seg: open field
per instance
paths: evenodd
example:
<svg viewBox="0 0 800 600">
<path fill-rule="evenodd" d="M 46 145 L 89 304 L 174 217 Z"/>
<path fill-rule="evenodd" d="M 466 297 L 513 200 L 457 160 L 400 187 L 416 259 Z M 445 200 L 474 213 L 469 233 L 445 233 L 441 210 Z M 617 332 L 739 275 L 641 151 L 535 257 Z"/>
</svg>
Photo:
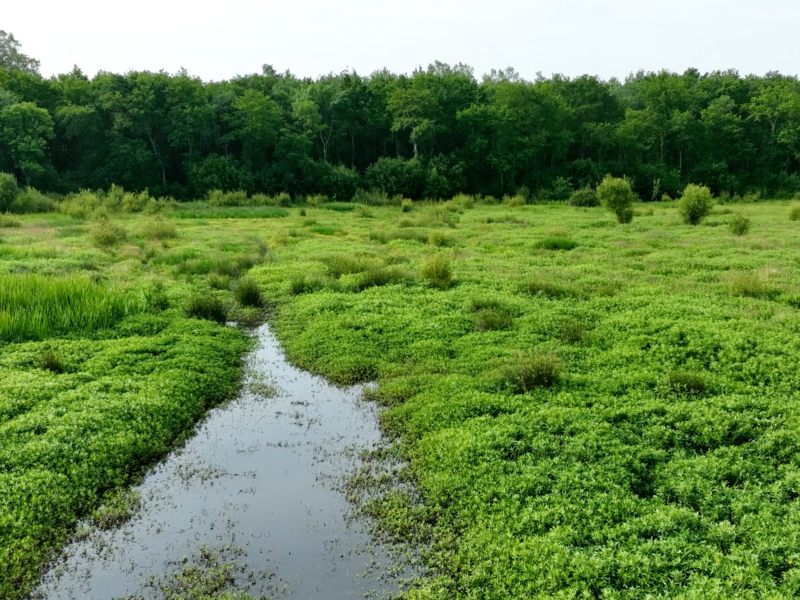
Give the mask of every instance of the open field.
<svg viewBox="0 0 800 600">
<path fill-rule="evenodd" d="M 255 280 L 288 355 L 298 365 L 342 384 L 377 379 L 376 400 L 387 407 L 381 421 L 407 463 L 420 497 L 389 491 L 368 507 L 390 535 L 420 545 L 431 575 L 406 593 L 409 598 L 788 598 L 800 595 L 800 373 L 800 221 L 789 221 L 789 202 L 765 202 L 717 206 L 700 226 L 683 225 L 672 203 L 638 204 L 632 224 L 620 225 L 602 208 L 573 208 L 559 204 L 469 207 L 452 203 L 400 207 L 302 208 L 237 210 L 200 209 L 154 216 L 112 214 L 110 234 L 91 222 L 54 214 L 16 216 L 19 226 L 0 228 L 0 565 L 0 594 L 12 597 L 35 579 L 36 567 L 86 517 L 174 444 L 209 407 L 229 396 L 239 382 L 239 359 L 249 344 L 237 330 L 187 316 L 185 308 L 203 296 L 232 307 L 231 320 L 254 318 L 241 282 Z M 61 284 L 79 291 L 73 306 L 36 309 L 37 285 L 59 298 Z M 753 223 L 747 235 L 734 235 L 727 226 L 739 213 Z M 38 316 L 19 323 L 21 304 Z M 220 316 L 208 306 L 189 315 Z"/>
</svg>

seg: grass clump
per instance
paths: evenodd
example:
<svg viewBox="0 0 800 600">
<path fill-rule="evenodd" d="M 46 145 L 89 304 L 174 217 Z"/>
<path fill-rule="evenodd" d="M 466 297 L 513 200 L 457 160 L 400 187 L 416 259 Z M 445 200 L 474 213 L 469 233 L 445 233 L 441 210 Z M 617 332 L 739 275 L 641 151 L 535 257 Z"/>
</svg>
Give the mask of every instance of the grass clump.
<svg viewBox="0 0 800 600">
<path fill-rule="evenodd" d="M 142 230 L 145 237 L 151 240 L 163 240 L 174 239 L 178 237 L 178 233 L 175 225 L 160 218 L 147 222 Z"/>
<path fill-rule="evenodd" d="M 541 296 L 547 298 L 556 299 L 574 297 L 578 297 L 580 294 L 579 290 L 572 285 L 543 278 L 541 279 L 530 280 L 520 283 L 519 288 L 521 292 L 534 296 Z"/>
<path fill-rule="evenodd" d="M 683 370 L 675 370 L 668 373 L 667 378 L 667 382 L 669 387 L 673 392 L 689 396 L 698 396 L 704 394 L 706 390 L 706 383 L 702 376 L 695 373 Z"/>
<path fill-rule="evenodd" d="M 476 317 L 476 330 L 480 332 L 505 330 L 511 327 L 513 323 L 513 317 L 504 311 L 490 308 L 484 309 L 478 311 Z"/>
<path fill-rule="evenodd" d="M 315 275 L 301 274 L 295 276 L 290 280 L 289 289 L 289 293 L 292 295 L 297 295 L 313 293 L 321 290 L 327 287 L 330 281 L 321 275 Z"/>
<path fill-rule="evenodd" d="M 587 334 L 587 328 L 586 324 L 580 321 L 572 319 L 567 319 L 562 322 L 560 330 L 560 337 L 563 342 L 570 344 L 578 344 L 586 340 Z"/>
<path fill-rule="evenodd" d="M 552 352 L 540 353 L 526 353 L 518 352 L 516 356 L 498 369 L 514 392 L 518 394 L 523 394 L 538 388 L 552 387 L 558 382 L 563 366 L 562 361 Z"/>
<path fill-rule="evenodd" d="M 746 271 L 739 271 L 731 274 L 730 279 L 730 288 L 732 295 L 759 299 L 768 298 L 774 294 L 774 290 L 769 286 L 766 280 L 757 273 Z"/>
<path fill-rule="evenodd" d="M 800 220 L 800 205 L 796 204 L 790 208 L 788 217 L 790 221 L 796 221 Z"/>
<path fill-rule="evenodd" d="M 741 236 L 746 235 L 750 231 L 752 224 L 749 218 L 741 214 L 737 214 L 729 221 L 728 226 L 730 232 L 734 235 Z"/>
<path fill-rule="evenodd" d="M 65 368 L 64 359 L 60 352 L 49 347 L 45 347 L 42 351 L 34 360 L 34 364 L 36 368 L 58 374 L 64 372 Z"/>
<path fill-rule="evenodd" d="M 500 310 L 502 307 L 501 302 L 495 298 L 484 296 L 478 296 L 476 297 L 471 297 L 468 302 L 469 310 L 476 312 L 484 310 Z"/>
<path fill-rule="evenodd" d="M 215 272 L 207 273 L 206 280 L 211 288 L 217 290 L 225 290 L 229 289 L 231 279 L 229 275 L 220 274 Z"/>
<path fill-rule="evenodd" d="M 374 218 L 375 215 L 371 208 L 367 205 L 358 205 L 354 212 L 358 217 L 363 218 L 370 218 L 368 219 Z"/>
<path fill-rule="evenodd" d="M 17 228 L 21 227 L 22 223 L 17 219 L 8 215 L 0 215 L 0 228 Z"/>
<path fill-rule="evenodd" d="M 424 259 L 420 265 L 420 274 L 430 287 L 441 289 L 448 289 L 452 284 L 453 275 L 451 261 L 441 254 L 433 254 Z"/>
<path fill-rule="evenodd" d="M 89 278 L 76 276 L 58 277 L 45 277 L 33 274 L 9 274 L 0 276 L 0 341 L 40 340 L 53 335 L 74 332 L 84 332 L 109 328 L 122 318 L 144 311 L 145 305 L 135 294 L 92 282 Z"/>
<path fill-rule="evenodd" d="M 414 208 L 412 200 L 403 198 L 400 203 L 401 212 L 406 213 L 411 212 Z"/>
<path fill-rule="evenodd" d="M 201 319 L 216 322 L 223 325 L 227 320 L 228 309 L 224 302 L 216 296 L 210 295 L 201 295 L 197 294 L 190 297 L 184 308 L 184 312 L 188 318 Z"/>
<path fill-rule="evenodd" d="M 238 281 L 234 288 L 234 295 L 237 301 L 241 306 L 258 308 L 262 306 L 263 302 L 261 292 L 256 281 L 249 277 L 244 277 Z"/>
<path fill-rule="evenodd" d="M 579 245 L 576 241 L 565 237 L 552 236 L 543 239 L 535 243 L 534 247 L 543 249 L 557 251 L 555 250 L 569 251 L 575 248 Z"/>
<path fill-rule="evenodd" d="M 428 244 L 429 244 L 435 247 L 445 247 L 452 246 L 454 242 L 453 237 L 449 234 L 443 231 L 435 230 L 431 230 L 428 236 Z"/>
<path fill-rule="evenodd" d="M 108 249 L 120 243 L 125 240 L 127 236 L 126 232 L 123 228 L 113 224 L 108 218 L 100 218 L 92 225 L 89 231 L 89 236 L 93 244 L 97 247 L 104 249 Z"/>
<path fill-rule="evenodd" d="M 689 184 L 685 189 L 681 197 L 678 201 L 678 210 L 684 222 L 691 225 L 698 225 L 711 211 L 714 205 L 714 201 L 711 192 L 708 187 Z"/>
</svg>

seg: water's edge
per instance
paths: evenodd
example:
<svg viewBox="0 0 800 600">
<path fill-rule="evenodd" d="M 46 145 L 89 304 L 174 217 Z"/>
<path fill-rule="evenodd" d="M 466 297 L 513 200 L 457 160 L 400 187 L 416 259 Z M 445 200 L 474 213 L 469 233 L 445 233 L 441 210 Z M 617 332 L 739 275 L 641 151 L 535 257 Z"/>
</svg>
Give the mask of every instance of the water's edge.
<svg viewBox="0 0 800 600">
<path fill-rule="evenodd" d="M 239 589 L 267 597 L 289 593 L 295 598 L 331 599 L 385 596 L 397 591 L 397 583 L 386 576 L 390 559 L 375 547 L 363 521 L 350 518 L 353 510 L 337 485 L 360 465 L 353 450 L 374 448 L 381 440 L 375 405 L 360 401 L 365 386 L 342 389 L 289 364 L 268 324 L 257 328 L 258 348 L 247 357 L 242 391 L 234 401 L 210 411 L 187 442 L 149 471 L 134 491 L 141 495 L 141 508 L 123 527 L 93 533 L 70 544 L 43 577 L 35 597 L 62 600 L 76 598 L 159 597 L 147 583 L 148 578 L 174 571 L 182 557 L 198 557 L 204 547 L 224 553 L 236 548 L 236 563 L 265 576 L 240 579 Z"/>
</svg>

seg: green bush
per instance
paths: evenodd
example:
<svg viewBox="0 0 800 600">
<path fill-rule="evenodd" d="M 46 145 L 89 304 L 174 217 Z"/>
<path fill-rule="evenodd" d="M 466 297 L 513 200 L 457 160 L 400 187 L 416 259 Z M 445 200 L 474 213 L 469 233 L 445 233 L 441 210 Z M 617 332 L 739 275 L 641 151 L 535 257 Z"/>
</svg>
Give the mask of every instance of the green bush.
<svg viewBox="0 0 800 600">
<path fill-rule="evenodd" d="M 359 217 L 364 218 L 374 218 L 374 212 L 366 205 L 359 205 L 355 210 L 355 212 Z"/>
<path fill-rule="evenodd" d="M 680 370 L 670 371 L 667 377 L 667 381 L 669 386 L 673 392 L 690 396 L 702 395 L 706 390 L 706 384 L 704 379 L 699 375 L 691 372 Z"/>
<path fill-rule="evenodd" d="M 563 237 L 554 236 L 543 239 L 535 243 L 533 247 L 549 250 L 559 250 L 568 251 L 577 247 L 578 243 L 571 239 Z"/>
<path fill-rule="evenodd" d="M 207 199 L 210 206 L 219 207 L 236 207 L 247 206 L 251 204 L 245 191 L 240 190 L 236 191 L 224 192 L 220 190 L 212 190 L 208 192 Z"/>
<path fill-rule="evenodd" d="M 411 212 L 413 209 L 413 201 L 409 199 L 403 199 L 400 204 L 401 210 L 404 213 Z"/>
<path fill-rule="evenodd" d="M 52 199 L 33 188 L 29 187 L 21 191 L 14 202 L 11 205 L 10 212 L 21 214 L 43 213 L 52 212 L 55 208 L 55 204 Z"/>
<path fill-rule="evenodd" d="M 0 172 L 0 213 L 7 212 L 11 210 L 13 204 L 19 195 L 20 191 L 15 177 L 11 174 Z"/>
<path fill-rule="evenodd" d="M 107 218 L 99 218 L 92 226 L 89 231 L 89 236 L 93 244 L 98 247 L 106 249 L 115 246 L 126 239 L 126 233 L 124 229 L 111 223 Z"/>
<path fill-rule="evenodd" d="M 550 387 L 558 382 L 563 366 L 562 362 L 553 352 L 541 353 L 520 353 L 514 358 L 498 368 L 515 393 L 522 394 L 541 387 Z"/>
<path fill-rule="evenodd" d="M 569 203 L 571 206 L 582 207 L 595 207 L 600 205 L 596 191 L 589 187 L 584 187 L 573 192 L 569 199 Z"/>
<path fill-rule="evenodd" d="M 450 201 L 455 205 L 465 209 L 472 209 L 475 204 L 475 199 L 473 196 L 461 193 L 455 196 Z"/>
<path fill-rule="evenodd" d="M 516 207 L 523 206 L 527 203 L 525 197 L 521 195 L 517 195 L 513 196 L 505 196 L 503 200 L 504 204 L 510 207 Z"/>
<path fill-rule="evenodd" d="M 0 228 L 17 228 L 21 227 L 22 223 L 17 219 L 7 215 L 0 215 Z"/>
<path fill-rule="evenodd" d="M 185 315 L 190 318 L 207 320 L 216 322 L 222 324 L 226 323 L 228 312 L 227 307 L 223 301 L 215 296 L 211 295 L 193 295 L 189 299 L 184 308 Z"/>
<path fill-rule="evenodd" d="M 754 298 L 766 298 L 770 296 L 774 293 L 764 278 L 761 277 L 758 273 L 745 271 L 733 272 L 730 277 L 730 283 L 731 293 L 735 296 L 740 296 Z"/>
<path fill-rule="evenodd" d="M 153 240 L 162 240 L 173 239 L 178 237 L 177 229 L 173 223 L 157 218 L 145 224 L 142 230 L 146 238 Z"/>
<path fill-rule="evenodd" d="M 792 221 L 796 221 L 800 220 L 800 205 L 794 205 L 790 208 L 789 215 L 789 220 Z"/>
<path fill-rule="evenodd" d="M 442 289 L 446 289 L 451 286 L 453 276 L 451 262 L 443 254 L 433 254 L 424 259 L 421 263 L 420 268 L 420 275 L 428 284 L 431 287 Z"/>
<path fill-rule="evenodd" d="M 627 179 L 615 178 L 607 174 L 596 190 L 598 201 L 608 210 L 614 213 L 619 223 L 630 223 L 633 217 L 633 212 L 632 205 L 635 199 L 630 183 Z"/>
<path fill-rule="evenodd" d="M 747 234 L 751 228 L 751 220 L 745 216 L 737 213 L 728 223 L 729 230 L 732 234 L 741 236 Z"/>
<path fill-rule="evenodd" d="M 492 331 L 497 331 L 507 329 L 513 324 L 513 320 L 512 316 L 502 310 L 492 309 L 485 309 L 478 311 L 476 317 L 476 329 L 481 332 Z"/>
<path fill-rule="evenodd" d="M 433 246 L 438 247 L 443 247 L 452 246 L 454 241 L 452 236 L 446 232 L 433 230 L 429 233 L 428 238 L 428 243 Z"/>
<path fill-rule="evenodd" d="M 256 281 L 249 277 L 244 277 L 238 281 L 234 289 L 234 295 L 237 301 L 241 306 L 254 307 L 260 307 L 263 303 L 261 292 Z"/>
<path fill-rule="evenodd" d="M 685 189 L 681 197 L 678 201 L 678 210 L 685 223 L 693 225 L 699 224 L 710 212 L 714 205 L 714 200 L 708 187 L 689 184 Z"/>
</svg>

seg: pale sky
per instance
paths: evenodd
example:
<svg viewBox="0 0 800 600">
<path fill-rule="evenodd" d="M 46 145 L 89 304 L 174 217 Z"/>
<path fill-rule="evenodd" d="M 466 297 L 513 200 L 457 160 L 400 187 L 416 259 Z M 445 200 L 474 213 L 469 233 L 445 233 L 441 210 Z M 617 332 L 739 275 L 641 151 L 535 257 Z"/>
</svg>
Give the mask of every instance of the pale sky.
<svg viewBox="0 0 800 600">
<path fill-rule="evenodd" d="M 395 72 L 408 72 L 437 60 L 453 64 L 462 62 L 474 67 L 477 78 L 491 69 L 513 66 L 525 79 L 533 79 L 538 71 L 576 76 L 586 73 L 619 78 L 639 69 L 682 71 L 691 66 L 705 71 L 733 68 L 745 74 L 777 70 L 789 75 L 800 73 L 800 0 L 410 0 L 225 0 L 139 0 L 135 2 L 100 0 L 43 0 L 24 2 L 0 1 L 0 28 L 13 33 L 22 43 L 23 52 L 40 60 L 43 75 L 67 72 L 76 64 L 91 76 L 98 71 L 163 70 L 173 73 L 182 67 L 208 81 L 261 71 L 261 64 L 270 63 L 279 71 L 289 70 L 302 77 L 353 69 L 364 75 L 385 67 Z"/>
</svg>

